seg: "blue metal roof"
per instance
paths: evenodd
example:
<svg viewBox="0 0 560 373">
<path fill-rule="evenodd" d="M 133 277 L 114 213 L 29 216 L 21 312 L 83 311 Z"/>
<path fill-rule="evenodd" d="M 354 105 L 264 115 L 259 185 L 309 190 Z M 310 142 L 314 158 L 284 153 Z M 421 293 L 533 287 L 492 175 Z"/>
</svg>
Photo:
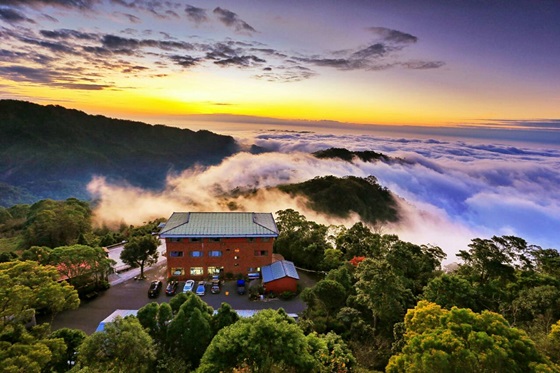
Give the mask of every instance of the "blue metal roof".
<svg viewBox="0 0 560 373">
<path fill-rule="evenodd" d="M 182 238 L 225 237 L 278 237 L 278 231 L 272 213 L 239 212 L 174 212 L 166 224 L 161 230 L 160 237 L 165 238 Z"/>
<path fill-rule="evenodd" d="M 270 265 L 262 267 L 261 270 L 262 275 L 263 283 L 267 283 L 285 277 L 290 277 L 299 280 L 299 276 L 293 262 L 285 260 L 281 260 L 275 262 Z"/>
</svg>

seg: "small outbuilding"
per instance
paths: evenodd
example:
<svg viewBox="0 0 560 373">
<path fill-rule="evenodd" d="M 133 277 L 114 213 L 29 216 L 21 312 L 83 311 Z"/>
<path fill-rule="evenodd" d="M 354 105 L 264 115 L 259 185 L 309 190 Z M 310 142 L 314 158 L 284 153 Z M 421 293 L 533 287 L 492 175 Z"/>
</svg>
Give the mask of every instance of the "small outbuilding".
<svg viewBox="0 0 560 373">
<path fill-rule="evenodd" d="M 299 279 L 299 276 L 293 262 L 285 260 L 281 260 L 275 262 L 270 265 L 261 268 L 263 285 L 266 292 L 271 292 L 276 294 L 280 294 L 286 291 L 297 292 L 297 283 Z"/>
</svg>

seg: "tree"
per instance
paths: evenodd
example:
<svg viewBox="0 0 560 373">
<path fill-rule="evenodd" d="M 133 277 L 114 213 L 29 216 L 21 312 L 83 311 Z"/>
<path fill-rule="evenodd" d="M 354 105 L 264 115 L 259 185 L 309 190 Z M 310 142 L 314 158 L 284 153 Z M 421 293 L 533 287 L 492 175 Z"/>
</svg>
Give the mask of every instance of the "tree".
<svg viewBox="0 0 560 373">
<path fill-rule="evenodd" d="M 223 302 L 217 312 L 212 319 L 213 331 L 215 335 L 219 330 L 232 324 L 233 324 L 239 320 L 239 316 L 231 306 L 227 303 Z"/>
<path fill-rule="evenodd" d="M 395 274 L 390 264 L 385 260 L 375 260 L 367 258 L 359 264 L 356 275 L 358 279 L 356 286 L 357 298 L 362 304 L 366 305 L 373 315 L 373 327 L 377 330 L 380 319 L 384 321 L 386 329 L 392 331 L 393 323 L 398 321 L 402 318 L 407 307 L 413 299 L 412 293 L 405 286 L 401 277 Z"/>
<path fill-rule="evenodd" d="M 404 372 L 502 372 L 506 371 L 517 372 L 551 372 L 555 370 L 550 362 L 538 352 L 530 338 L 521 330 L 511 327 L 501 315 L 485 310 L 480 315 L 468 309 L 454 308 L 446 310 L 435 304 L 425 301 L 420 301 L 415 308 L 408 311 L 405 318 L 405 344 L 401 353 L 391 357 L 387 369 L 387 373 Z"/>
<path fill-rule="evenodd" d="M 351 351 L 341 337 L 335 333 L 331 332 L 324 335 L 320 335 L 316 333 L 311 333 L 306 337 L 307 341 L 310 346 L 311 352 L 318 364 L 318 371 L 322 373 L 329 373 L 334 372 L 341 373 L 350 372 L 355 364 L 356 360 Z"/>
<path fill-rule="evenodd" d="M 214 335 L 212 329 L 212 319 L 213 309 L 192 292 L 186 294 L 187 298 L 185 302 L 181 305 L 179 310 L 173 319 L 169 324 L 168 328 L 167 343 L 169 347 L 168 351 L 173 355 L 178 355 L 192 368 L 197 368 L 201 358 Z"/>
<path fill-rule="evenodd" d="M 13 261 L 0 264 L 0 332 L 7 324 L 20 323 L 25 324 L 35 315 L 35 311 L 39 309 L 50 311 L 54 314 L 66 309 L 73 309 L 79 307 L 79 299 L 74 288 L 65 282 L 58 282 L 58 272 L 53 266 L 44 266 L 32 261 Z"/>
<path fill-rule="evenodd" d="M 461 308 L 469 308 L 475 311 L 480 310 L 477 304 L 478 294 L 474 286 L 467 280 L 457 275 L 442 274 L 441 276 L 433 278 L 426 286 L 424 289 L 423 296 L 428 301 L 436 303 L 446 309 L 450 309 L 454 306 Z"/>
<path fill-rule="evenodd" d="M 93 247 L 82 245 L 74 245 L 70 246 L 64 246 L 58 247 L 50 251 L 48 258 L 46 262 L 56 267 L 62 277 L 66 279 L 78 289 L 92 282 L 98 285 L 100 281 L 106 280 L 115 261 L 108 258 L 104 250 L 98 247 Z"/>
<path fill-rule="evenodd" d="M 82 367 L 90 367 L 97 371 L 114 372 L 147 372 L 152 371 L 152 365 L 155 361 L 156 357 L 153 340 L 135 317 L 128 317 L 124 318 L 117 317 L 114 321 L 105 325 L 104 331 L 94 333 L 85 339 L 79 349 L 78 361 Z"/>
<path fill-rule="evenodd" d="M 225 371 L 230 371 L 235 368 L 244 368 L 251 372 L 308 372 L 318 365 L 311 353 L 311 349 L 303 332 L 298 326 L 285 315 L 274 310 L 267 309 L 259 312 L 251 318 L 242 319 L 235 323 L 220 330 L 206 350 L 197 371 L 199 373 L 209 373 Z"/>
<path fill-rule="evenodd" d="M 0 264 L 0 366 L 4 372 L 39 372 L 53 361 L 57 361 L 64 354 L 65 344 L 61 338 L 48 338 L 48 324 L 39 325 L 28 330 L 26 324 L 33 320 L 36 310 L 45 310 L 55 314 L 63 310 L 77 308 L 80 303 L 76 292 L 70 284 L 57 282 L 58 274 L 55 268 L 50 266 L 44 266 L 32 261 L 12 261 Z"/>
<path fill-rule="evenodd" d="M 62 338 L 66 346 L 66 351 L 59 358 L 54 360 L 49 364 L 54 371 L 61 372 L 70 370 L 73 366 L 77 358 L 77 352 L 82 343 L 87 336 L 87 334 L 80 330 L 67 328 L 63 328 L 57 330 L 50 334 L 50 339 Z"/>
<path fill-rule="evenodd" d="M 125 245 L 120 257 L 123 262 L 133 267 L 140 267 L 141 271 L 140 274 L 140 278 L 144 278 L 144 266 L 153 264 L 157 261 L 158 255 L 157 249 L 159 244 L 158 239 L 151 235 L 143 235 L 145 236 L 132 237 L 129 242 Z"/>
<path fill-rule="evenodd" d="M 74 198 L 70 198 L 64 201 L 42 200 L 32 205 L 28 214 L 24 236 L 26 247 L 37 246 L 47 246 L 52 248 L 60 246 L 70 245 L 76 243 L 80 235 L 91 231 L 91 211 L 88 203 L 80 201 Z"/>
<path fill-rule="evenodd" d="M 63 338 L 48 338 L 49 324 L 44 324 L 27 329 L 23 323 L 15 323 L 3 327 L 0 333 L 0 370 L 3 372 L 24 372 L 37 373 L 49 370 L 49 366 L 63 358 L 66 347 Z"/>
</svg>

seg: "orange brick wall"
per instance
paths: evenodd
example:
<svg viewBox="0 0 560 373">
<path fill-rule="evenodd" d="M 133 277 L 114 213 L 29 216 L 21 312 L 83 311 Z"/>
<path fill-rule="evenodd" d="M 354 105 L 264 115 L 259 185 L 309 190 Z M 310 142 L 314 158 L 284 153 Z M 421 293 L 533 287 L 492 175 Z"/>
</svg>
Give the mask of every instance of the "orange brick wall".
<svg viewBox="0 0 560 373">
<path fill-rule="evenodd" d="M 272 255 L 274 239 L 253 238 L 252 242 L 249 238 L 222 238 L 217 242 L 208 238 L 204 238 L 196 242 L 192 242 L 188 239 L 184 238 L 179 242 L 173 242 L 171 238 L 166 238 L 167 273 L 168 277 L 174 276 L 180 280 L 193 279 L 197 280 L 207 278 L 210 274 L 207 267 L 223 267 L 223 273 L 229 273 L 246 275 L 252 267 L 254 272 L 259 268 L 272 263 Z M 190 271 L 191 267 L 203 267 L 203 275 L 192 275 Z M 173 275 L 172 270 L 178 268 L 184 268 L 184 275 Z M 221 257 L 212 257 L 208 255 L 212 251 L 221 251 Z M 183 257 L 173 257 L 170 252 L 183 252 Z M 199 257 L 192 257 L 190 253 L 194 251 L 200 251 L 202 255 Z M 255 251 L 266 251 L 266 256 L 255 256 Z"/>
</svg>

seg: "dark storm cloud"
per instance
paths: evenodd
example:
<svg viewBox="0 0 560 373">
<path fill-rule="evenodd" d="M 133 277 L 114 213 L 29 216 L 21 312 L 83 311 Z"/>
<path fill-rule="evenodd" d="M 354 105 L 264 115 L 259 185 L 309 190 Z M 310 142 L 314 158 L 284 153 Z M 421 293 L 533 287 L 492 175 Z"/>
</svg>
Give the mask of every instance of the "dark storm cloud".
<svg viewBox="0 0 560 373">
<path fill-rule="evenodd" d="M 369 27 L 368 30 L 378 35 L 385 41 L 392 43 L 396 43 L 409 44 L 416 43 L 418 39 L 416 36 L 396 30 L 391 29 L 383 27 Z"/>
<path fill-rule="evenodd" d="M 36 23 L 33 20 L 26 17 L 21 13 L 13 9 L 7 8 L 0 8 L 0 20 L 4 20 L 8 23 L 27 22 Z"/>
<path fill-rule="evenodd" d="M 190 5 L 186 5 L 185 10 L 188 19 L 198 24 L 209 21 L 208 20 L 207 11 L 204 9 L 195 7 Z"/>
<path fill-rule="evenodd" d="M 228 27 L 233 28 L 236 32 L 243 33 L 253 33 L 257 31 L 251 26 L 244 21 L 239 18 L 237 14 L 233 12 L 222 8 L 218 7 L 213 10 L 214 14 L 218 16 L 218 18 L 222 23 Z"/>
</svg>

